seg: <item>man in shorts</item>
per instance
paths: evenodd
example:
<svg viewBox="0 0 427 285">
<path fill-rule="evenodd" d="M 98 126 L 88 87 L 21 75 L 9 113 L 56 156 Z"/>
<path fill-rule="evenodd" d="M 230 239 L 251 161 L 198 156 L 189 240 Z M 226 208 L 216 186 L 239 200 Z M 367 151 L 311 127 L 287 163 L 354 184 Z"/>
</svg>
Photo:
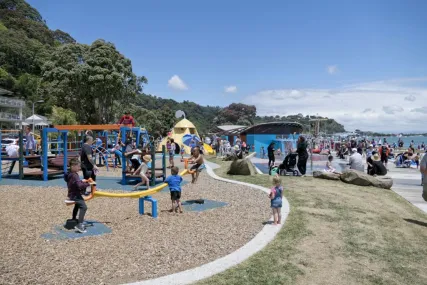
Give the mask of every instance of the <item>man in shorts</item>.
<svg viewBox="0 0 427 285">
<path fill-rule="evenodd" d="M 381 161 L 387 169 L 388 158 L 390 150 L 389 149 L 386 143 L 383 145 L 379 147 L 379 152 L 381 160 Z"/>
<path fill-rule="evenodd" d="M 92 148 L 93 138 L 89 135 L 85 137 L 85 142 L 82 147 L 80 155 L 81 167 L 81 171 L 82 169 L 84 179 L 88 179 L 92 177 L 93 181 L 96 181 L 96 173 L 98 172 L 98 168 L 92 158 L 93 149 Z"/>
</svg>

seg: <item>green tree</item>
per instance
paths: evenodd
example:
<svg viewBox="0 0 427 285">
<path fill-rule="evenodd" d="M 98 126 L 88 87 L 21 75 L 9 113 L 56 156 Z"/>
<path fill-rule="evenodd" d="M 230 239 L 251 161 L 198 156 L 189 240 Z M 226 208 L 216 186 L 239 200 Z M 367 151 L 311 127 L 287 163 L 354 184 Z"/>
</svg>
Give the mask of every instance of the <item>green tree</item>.
<svg viewBox="0 0 427 285">
<path fill-rule="evenodd" d="M 5 88 L 3 89 L 11 90 L 13 89 L 15 85 L 15 81 L 16 81 L 14 77 L 8 73 L 5 69 L 1 68 L 0 69 L 0 87 Z"/>
<path fill-rule="evenodd" d="M 62 108 L 60 107 L 53 106 L 52 110 L 52 114 L 50 117 L 51 120 L 54 125 L 68 125 L 77 124 L 76 113 L 71 110 Z"/>
<path fill-rule="evenodd" d="M 108 123 L 114 121 L 116 114 L 114 114 L 116 103 L 123 105 L 128 105 L 131 101 L 135 99 L 136 94 L 142 91 L 142 83 L 147 81 L 144 77 L 137 77 L 132 71 L 131 61 L 118 52 L 113 44 L 101 40 L 97 40 L 90 46 L 79 44 L 66 44 L 58 47 L 52 55 L 51 60 L 45 63 L 43 67 L 43 80 L 46 84 L 47 92 L 56 97 L 58 106 L 69 107 L 76 112 L 78 120 L 84 123 Z"/>
</svg>

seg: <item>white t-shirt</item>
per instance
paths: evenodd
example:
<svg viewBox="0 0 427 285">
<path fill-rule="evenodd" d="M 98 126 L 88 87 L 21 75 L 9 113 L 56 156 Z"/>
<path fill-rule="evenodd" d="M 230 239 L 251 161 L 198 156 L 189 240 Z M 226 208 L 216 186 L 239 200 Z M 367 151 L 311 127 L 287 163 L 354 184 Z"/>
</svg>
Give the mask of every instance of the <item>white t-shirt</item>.
<svg viewBox="0 0 427 285">
<path fill-rule="evenodd" d="M 352 154 L 349 159 L 350 168 L 356 170 L 363 172 L 364 172 L 364 166 L 362 157 L 359 153 L 355 152 L 357 153 Z"/>
<path fill-rule="evenodd" d="M 137 148 L 137 153 L 136 153 L 132 155 L 131 159 L 137 159 L 138 160 L 139 159 L 141 154 L 142 154 L 142 151 L 138 149 Z"/>
<path fill-rule="evenodd" d="M 20 146 L 13 144 L 6 146 L 6 151 L 9 157 L 17 157 L 19 154 L 18 155 L 19 147 Z"/>
</svg>

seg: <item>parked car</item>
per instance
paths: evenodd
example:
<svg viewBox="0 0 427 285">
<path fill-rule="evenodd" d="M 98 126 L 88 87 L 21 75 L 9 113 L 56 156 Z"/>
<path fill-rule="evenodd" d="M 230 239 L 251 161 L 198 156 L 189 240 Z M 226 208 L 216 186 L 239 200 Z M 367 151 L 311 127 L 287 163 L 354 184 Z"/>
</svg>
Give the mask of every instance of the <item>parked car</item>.
<svg viewBox="0 0 427 285">
<path fill-rule="evenodd" d="M 1 155 L 6 155 L 6 147 L 9 145 L 14 144 L 18 142 L 18 139 L 9 137 L 6 137 L 1 139 Z"/>
</svg>

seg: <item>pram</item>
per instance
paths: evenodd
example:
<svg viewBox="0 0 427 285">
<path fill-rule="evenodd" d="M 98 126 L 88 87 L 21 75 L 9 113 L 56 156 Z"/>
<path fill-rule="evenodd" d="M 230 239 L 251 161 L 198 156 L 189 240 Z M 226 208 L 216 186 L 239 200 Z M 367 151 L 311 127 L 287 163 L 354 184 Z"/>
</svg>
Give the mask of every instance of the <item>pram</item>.
<svg viewBox="0 0 427 285">
<path fill-rule="evenodd" d="M 405 160 L 405 158 L 403 154 L 400 154 L 396 157 L 395 162 L 396 167 L 407 168 L 409 168 L 411 165 L 411 160 Z"/>
<path fill-rule="evenodd" d="M 278 167 L 276 166 L 271 168 L 270 171 L 270 176 L 272 173 L 276 173 L 283 176 L 288 175 L 298 176 L 299 172 L 295 168 L 295 167 L 297 163 L 297 158 L 298 154 L 296 153 L 289 153 Z"/>
</svg>

